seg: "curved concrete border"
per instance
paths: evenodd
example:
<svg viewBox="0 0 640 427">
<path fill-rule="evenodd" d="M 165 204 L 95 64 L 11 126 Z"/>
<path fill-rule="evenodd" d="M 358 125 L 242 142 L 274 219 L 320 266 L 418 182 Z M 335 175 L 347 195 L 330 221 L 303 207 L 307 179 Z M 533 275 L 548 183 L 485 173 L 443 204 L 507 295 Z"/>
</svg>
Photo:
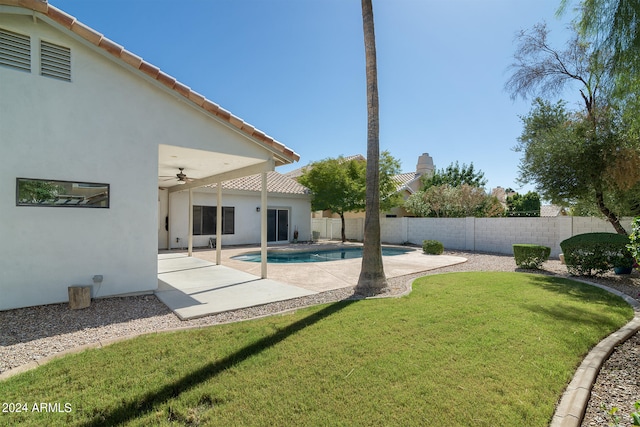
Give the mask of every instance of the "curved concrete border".
<svg viewBox="0 0 640 427">
<path fill-rule="evenodd" d="M 628 339 L 640 330 L 640 302 L 621 292 L 603 285 L 571 277 L 572 280 L 598 287 L 623 298 L 627 303 L 633 307 L 635 314 L 634 318 L 624 326 L 597 344 L 587 355 L 577 370 L 572 380 L 567 387 L 561 398 L 549 427 L 580 427 L 590 399 L 593 385 L 604 362 L 608 359 L 614 348 Z"/>
</svg>

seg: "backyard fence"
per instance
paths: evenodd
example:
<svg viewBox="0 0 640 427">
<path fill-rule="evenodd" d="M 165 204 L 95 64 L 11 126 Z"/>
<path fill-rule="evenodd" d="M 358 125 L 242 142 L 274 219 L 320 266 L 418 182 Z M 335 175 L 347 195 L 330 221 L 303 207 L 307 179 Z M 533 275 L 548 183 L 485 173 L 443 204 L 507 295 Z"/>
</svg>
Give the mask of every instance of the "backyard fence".
<svg viewBox="0 0 640 427">
<path fill-rule="evenodd" d="M 588 217 L 560 216 L 554 217 L 489 218 L 381 218 L 381 239 L 383 243 L 396 244 L 408 243 L 421 245 L 423 240 L 431 239 L 441 241 L 447 250 L 465 250 L 508 254 L 512 254 L 512 245 L 524 243 L 541 245 L 551 247 L 551 257 L 556 257 L 561 253 L 560 242 L 574 235 L 592 232 L 615 232 L 610 223 L 598 218 Z M 321 239 L 339 240 L 341 235 L 341 220 L 330 218 L 313 218 L 312 223 L 312 230 L 318 232 Z M 345 220 L 345 233 L 348 240 L 362 241 L 364 234 L 364 218 Z M 624 218 L 621 223 L 629 233 L 631 230 L 632 218 Z"/>
</svg>

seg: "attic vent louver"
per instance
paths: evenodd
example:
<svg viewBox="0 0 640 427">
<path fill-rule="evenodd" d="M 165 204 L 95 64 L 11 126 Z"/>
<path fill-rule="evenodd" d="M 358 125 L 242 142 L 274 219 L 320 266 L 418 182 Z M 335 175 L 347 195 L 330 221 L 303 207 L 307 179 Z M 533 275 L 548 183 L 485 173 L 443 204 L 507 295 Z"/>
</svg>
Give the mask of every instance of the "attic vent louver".
<svg viewBox="0 0 640 427">
<path fill-rule="evenodd" d="M 0 30 L 0 65 L 28 72 L 31 72 L 30 39 L 29 36 L 22 35 L 3 30 Z"/>
<path fill-rule="evenodd" d="M 67 81 L 71 81 L 71 52 L 69 48 L 55 45 L 45 41 L 41 41 L 41 62 L 40 60 L 41 75 Z"/>
</svg>

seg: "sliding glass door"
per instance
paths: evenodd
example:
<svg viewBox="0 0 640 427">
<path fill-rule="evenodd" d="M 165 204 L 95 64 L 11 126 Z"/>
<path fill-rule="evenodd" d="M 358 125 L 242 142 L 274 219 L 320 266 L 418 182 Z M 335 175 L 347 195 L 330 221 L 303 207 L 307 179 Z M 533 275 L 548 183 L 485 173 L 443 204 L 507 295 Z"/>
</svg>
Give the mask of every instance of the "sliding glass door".
<svg viewBox="0 0 640 427">
<path fill-rule="evenodd" d="M 268 225 L 267 232 L 267 241 L 272 242 L 289 241 L 289 211 L 285 209 L 268 209 L 267 216 L 267 221 Z"/>
</svg>

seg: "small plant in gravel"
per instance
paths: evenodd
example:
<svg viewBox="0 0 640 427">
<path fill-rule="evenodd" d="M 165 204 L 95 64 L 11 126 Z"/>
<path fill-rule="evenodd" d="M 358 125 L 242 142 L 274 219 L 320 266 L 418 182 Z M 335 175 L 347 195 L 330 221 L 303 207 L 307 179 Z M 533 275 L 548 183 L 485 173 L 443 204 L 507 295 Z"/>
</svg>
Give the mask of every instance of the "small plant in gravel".
<svg viewBox="0 0 640 427">
<path fill-rule="evenodd" d="M 615 406 L 610 409 L 608 409 L 605 403 L 601 403 L 601 408 L 607 415 L 611 420 L 611 421 L 612 422 L 607 425 L 617 427 L 620 425 L 620 417 L 617 413 L 619 409 L 619 408 L 615 407 Z"/>
<path fill-rule="evenodd" d="M 442 243 L 436 240 L 424 240 L 422 244 L 422 248 L 424 253 L 426 254 L 439 255 L 443 253 L 444 251 L 444 247 Z"/>
<path fill-rule="evenodd" d="M 609 426 L 618 427 L 620 426 L 621 418 L 618 414 L 619 408 L 614 406 L 609 410 L 604 402 L 601 405 L 602 410 L 608 415 L 611 420 L 611 423 L 609 423 Z M 632 425 L 636 426 L 640 426 L 640 401 L 636 401 L 634 405 L 636 411 L 630 414 Z"/>
</svg>

